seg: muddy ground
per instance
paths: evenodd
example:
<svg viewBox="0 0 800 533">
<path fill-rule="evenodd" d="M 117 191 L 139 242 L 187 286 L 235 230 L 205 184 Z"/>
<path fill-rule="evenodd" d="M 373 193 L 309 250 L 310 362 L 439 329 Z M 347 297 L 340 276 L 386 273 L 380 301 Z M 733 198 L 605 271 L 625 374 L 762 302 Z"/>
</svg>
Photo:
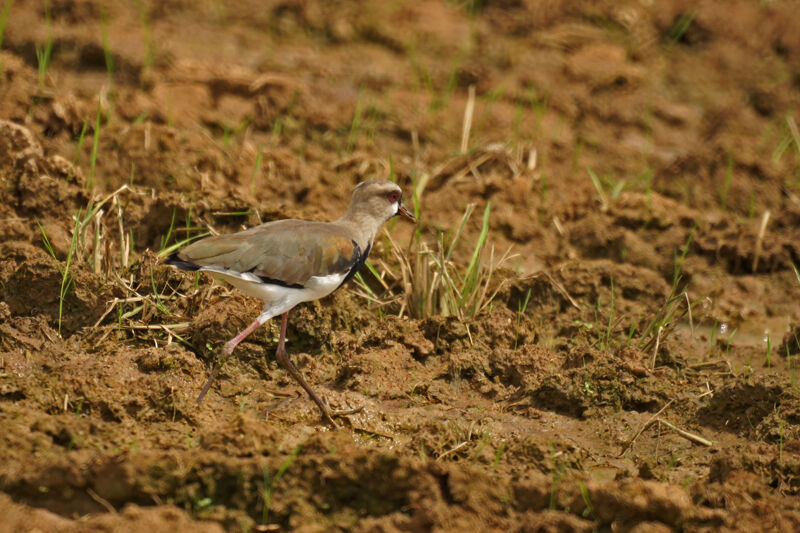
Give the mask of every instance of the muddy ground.
<svg viewBox="0 0 800 533">
<path fill-rule="evenodd" d="M 0 72 L 0 517 L 1 531 L 484 531 L 799 531 L 800 522 L 800 389 L 796 380 L 800 322 L 800 183 L 800 19 L 794 2 L 492 1 L 477 2 L 155 1 L 130 2 L 5 0 Z M 222 344 L 253 319 L 260 307 L 213 279 L 161 266 L 159 252 L 206 231 L 225 233 L 286 216 L 330 220 L 345 210 L 352 187 L 362 179 L 392 176 L 422 219 L 417 229 L 398 221 L 379 237 L 370 260 L 384 283 L 370 275 L 322 301 L 300 306 L 290 320 L 288 350 L 314 387 L 336 407 L 364 407 L 334 429 L 321 423 L 316 408 L 273 359 L 278 326 L 270 324 L 241 345 L 200 407 L 193 403 Z M 490 202 L 489 233 L 481 259 L 494 297 L 475 317 L 422 309 L 401 276 L 403 256 L 417 269 L 413 283 L 425 288 L 420 272 L 435 256 L 419 254 L 450 241 L 468 205 L 476 204 L 447 267 L 463 275 L 481 231 L 481 215 Z"/>
</svg>

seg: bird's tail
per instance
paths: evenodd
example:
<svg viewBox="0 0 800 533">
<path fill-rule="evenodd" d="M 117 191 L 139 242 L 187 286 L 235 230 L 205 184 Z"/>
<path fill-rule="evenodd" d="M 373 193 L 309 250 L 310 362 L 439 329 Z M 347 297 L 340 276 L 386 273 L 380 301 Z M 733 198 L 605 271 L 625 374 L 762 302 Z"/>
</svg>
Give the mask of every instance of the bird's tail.
<svg viewBox="0 0 800 533">
<path fill-rule="evenodd" d="M 170 265 L 182 270 L 191 271 L 196 271 L 201 269 L 201 266 L 186 260 L 181 259 L 178 252 L 176 252 L 171 255 L 165 260 L 164 259 L 164 264 Z"/>
</svg>

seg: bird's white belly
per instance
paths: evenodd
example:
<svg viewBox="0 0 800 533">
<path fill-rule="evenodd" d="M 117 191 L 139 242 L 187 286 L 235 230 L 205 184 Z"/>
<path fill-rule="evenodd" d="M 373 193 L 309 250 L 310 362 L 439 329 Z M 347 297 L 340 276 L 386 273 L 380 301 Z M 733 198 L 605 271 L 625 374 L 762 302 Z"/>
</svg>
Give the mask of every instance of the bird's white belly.
<svg viewBox="0 0 800 533">
<path fill-rule="evenodd" d="M 302 288 L 288 287 L 264 282 L 260 280 L 256 281 L 246 276 L 214 271 L 218 275 L 227 281 L 246 295 L 257 298 L 265 302 L 265 306 L 259 318 L 263 323 L 275 316 L 283 313 L 291 309 L 300 303 L 323 298 L 339 287 L 347 274 L 335 274 L 311 277 Z"/>
</svg>

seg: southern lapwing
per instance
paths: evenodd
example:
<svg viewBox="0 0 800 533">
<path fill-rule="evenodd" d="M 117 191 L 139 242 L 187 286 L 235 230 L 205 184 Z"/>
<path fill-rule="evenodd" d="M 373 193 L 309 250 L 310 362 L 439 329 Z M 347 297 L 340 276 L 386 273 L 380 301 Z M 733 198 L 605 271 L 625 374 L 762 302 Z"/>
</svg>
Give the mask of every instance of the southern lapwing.
<svg viewBox="0 0 800 533">
<path fill-rule="evenodd" d="M 368 257 L 378 230 L 390 218 L 400 215 L 415 223 L 417 218 L 401 203 L 401 188 L 390 180 L 372 179 L 358 184 L 353 191 L 351 202 L 344 216 L 334 222 L 320 222 L 289 219 L 270 222 L 236 233 L 208 237 L 192 244 L 169 257 L 165 263 L 183 270 L 213 272 L 247 295 L 258 298 L 266 303 L 255 321 L 224 345 L 223 360 L 229 356 L 240 342 L 257 328 L 275 316 L 282 315 L 280 335 L 276 355 L 277 360 L 303 388 L 320 409 L 323 419 L 336 426 L 328 407 L 307 383 L 289 358 L 285 348 L 285 341 L 288 313 L 295 305 L 325 297 L 341 286 L 356 274 Z M 197 399 L 198 404 L 207 392 L 219 366 L 215 367 Z"/>
</svg>

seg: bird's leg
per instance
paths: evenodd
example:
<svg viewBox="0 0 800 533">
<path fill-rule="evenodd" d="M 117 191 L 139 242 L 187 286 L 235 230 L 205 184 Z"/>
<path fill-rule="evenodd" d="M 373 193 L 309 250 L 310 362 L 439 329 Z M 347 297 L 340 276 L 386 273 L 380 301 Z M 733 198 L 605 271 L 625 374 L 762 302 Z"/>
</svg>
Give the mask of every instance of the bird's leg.
<svg viewBox="0 0 800 533">
<path fill-rule="evenodd" d="M 280 334 L 278 347 L 276 353 L 276 357 L 278 361 L 292 376 L 301 386 L 318 407 L 322 415 L 322 418 L 334 427 L 338 429 L 338 424 L 334 421 L 330 411 L 327 406 L 307 383 L 301 374 L 291 361 L 285 348 L 285 340 L 288 317 L 288 312 L 284 312 L 282 316 Z"/>
<path fill-rule="evenodd" d="M 222 351 L 222 357 L 223 361 L 229 357 L 237 345 L 256 329 L 263 324 L 266 320 L 262 320 L 260 315 L 257 319 L 241 332 L 225 344 Z M 213 382 L 220 367 L 220 364 L 215 360 L 211 373 L 196 400 L 196 404 L 199 404 L 207 393 Z"/>
</svg>

